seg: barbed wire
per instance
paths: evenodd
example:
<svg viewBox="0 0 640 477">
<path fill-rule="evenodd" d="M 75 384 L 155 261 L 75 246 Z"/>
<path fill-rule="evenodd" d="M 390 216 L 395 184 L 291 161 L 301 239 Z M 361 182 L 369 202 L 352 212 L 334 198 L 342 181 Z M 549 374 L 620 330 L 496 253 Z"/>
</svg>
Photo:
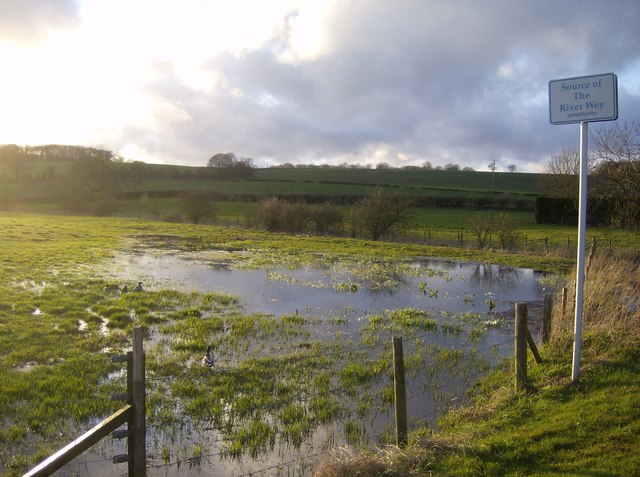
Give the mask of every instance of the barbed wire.
<svg viewBox="0 0 640 477">
<path fill-rule="evenodd" d="M 353 396 L 357 389 L 363 387 L 363 385 L 355 384 L 343 384 L 312 392 L 305 392 L 292 397 L 296 402 L 307 402 L 318 397 L 326 397 L 327 395 L 335 397 Z M 464 375 L 456 380 L 434 386 L 415 392 L 408 396 L 409 400 L 430 393 L 436 395 L 457 386 L 468 385 L 470 381 L 476 379 L 482 375 L 482 370 L 474 370 L 468 373 L 463 370 Z M 281 398 L 275 400 L 267 406 L 257 407 L 248 412 L 245 417 L 253 416 L 257 413 L 267 412 L 271 412 L 282 407 Z M 196 427 L 205 423 L 209 425 L 213 422 L 222 418 L 222 416 L 208 416 L 194 419 L 188 419 L 189 422 Z M 371 395 L 369 405 L 388 407 L 391 403 L 385 402 L 381 388 L 377 394 Z M 497 349 L 502 345 L 511 342 L 511 339 L 500 342 L 491 344 L 479 349 L 464 350 L 469 354 L 474 353 L 480 353 L 490 349 Z M 381 385 L 381 381 L 389 374 L 381 373 L 371 382 L 365 385 L 366 389 Z M 225 413 L 229 414 L 233 411 L 226 409 Z M 203 429 L 210 430 L 213 428 Z M 339 374 L 340 370 L 336 372 Z"/>
<path fill-rule="evenodd" d="M 147 468 L 155 469 L 159 468 L 176 466 L 177 465 L 179 466 L 185 463 L 196 465 L 196 462 L 200 460 L 205 458 L 218 457 L 222 457 L 226 455 L 224 452 L 217 452 L 206 454 L 200 454 L 196 456 L 181 458 L 183 459 L 177 459 L 174 461 L 165 462 L 160 464 L 148 464 Z"/>
<path fill-rule="evenodd" d="M 290 363 L 295 361 L 312 360 L 349 355 L 362 351 L 390 347 L 392 343 L 379 343 L 372 345 L 365 345 L 353 348 L 350 348 L 343 350 L 312 354 L 308 353 L 301 353 L 274 356 L 274 372 L 286 366 Z M 152 376 L 147 376 L 146 380 L 150 382 L 157 381 L 168 381 L 175 380 L 177 376 L 164 376 L 154 375 Z M 230 370 L 239 370 L 242 368 L 238 367 L 236 368 L 226 368 Z M 258 361 L 262 358 L 251 358 Z"/>
<path fill-rule="evenodd" d="M 106 364 L 115 364 L 110 361 L 112 354 L 96 356 L 89 354 L 81 357 L 63 358 L 56 361 L 42 362 L 32 360 L 13 365 L 5 363 L 0 364 L 0 366 L 8 368 L 18 368 L 26 366 L 31 366 L 35 367 L 42 366 L 50 366 L 54 367 L 57 366 L 81 364 L 86 364 L 89 362 L 103 362 Z"/>
<path fill-rule="evenodd" d="M 291 465 L 311 458 L 319 457 L 326 454 L 329 449 L 325 449 L 321 451 L 313 454 L 309 454 L 305 456 L 301 456 L 295 459 L 285 462 L 276 464 L 238 475 L 237 477 L 249 477 L 254 476 L 257 474 L 263 473 L 270 470 L 279 468 Z"/>
</svg>

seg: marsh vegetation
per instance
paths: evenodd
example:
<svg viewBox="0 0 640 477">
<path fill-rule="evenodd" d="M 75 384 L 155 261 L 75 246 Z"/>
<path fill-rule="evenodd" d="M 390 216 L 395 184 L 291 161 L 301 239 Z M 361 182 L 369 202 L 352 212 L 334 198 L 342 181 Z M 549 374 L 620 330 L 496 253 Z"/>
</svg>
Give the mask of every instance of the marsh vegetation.
<svg viewBox="0 0 640 477">
<path fill-rule="evenodd" d="M 503 267 L 422 262 L 418 258 L 428 250 L 350 240 L 337 244 L 318 238 L 303 239 L 222 228 L 128 220 L 12 215 L 2 215 L 2 297 L 0 303 L 0 375 L 4 385 L 0 393 L 2 465 L 7 476 L 20 473 L 119 407 L 109 396 L 125 388 L 122 366 L 110 362 L 110 356 L 129 349 L 132 326 L 144 326 L 147 357 L 148 449 L 150 473 L 184 465 L 204 474 L 211 469 L 251 471 L 289 463 L 299 467 L 305 458 L 344 443 L 356 445 L 390 440 L 392 400 L 390 336 L 405 336 L 410 409 L 415 422 L 433 423 L 440 412 L 461 400 L 467 387 L 509 351 L 511 333 L 498 312 L 512 299 L 535 299 L 541 289 L 536 274 Z M 90 474 L 110 465 L 110 456 L 119 443 L 100 446 L 65 472 Z M 245 296 L 223 286 L 254 273 L 260 273 L 263 289 L 250 289 Z M 311 306 L 305 293 L 298 304 L 292 301 L 290 290 L 321 291 L 322 300 L 337 296 L 336 306 Z M 214 373 L 200 363 L 208 344 L 212 346 L 217 360 Z M 492 280 L 491 287 L 467 288 L 474 273 Z M 277 288 L 279 305 L 270 310 L 264 286 Z M 528 275 L 530 286 L 515 293 L 509 284 L 521 280 Z M 124 284 L 131 290 L 140 279 L 145 285 L 145 292 L 122 292 Z M 365 305 L 374 296 L 384 297 L 377 308 Z M 218 278 L 195 280 L 199 269 Z M 180 275 L 180 265 L 194 274 L 188 279 Z M 265 301 L 250 299 L 253 293 Z M 398 303 L 386 301 L 396 295 Z"/>
</svg>

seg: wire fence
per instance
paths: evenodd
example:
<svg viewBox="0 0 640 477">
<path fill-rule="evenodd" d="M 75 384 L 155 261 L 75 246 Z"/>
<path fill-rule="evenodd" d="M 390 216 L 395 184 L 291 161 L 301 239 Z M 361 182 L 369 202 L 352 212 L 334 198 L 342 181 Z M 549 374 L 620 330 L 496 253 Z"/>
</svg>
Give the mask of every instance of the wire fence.
<svg viewBox="0 0 640 477">
<path fill-rule="evenodd" d="M 311 361 L 326 361 L 332 364 L 332 385 L 322 389 L 307 388 L 290 398 L 296 403 L 307 403 L 315 398 L 330 396 L 334 399 L 352 403 L 345 407 L 345 413 L 335 419 L 345 421 L 353 417 L 362 418 L 353 405 L 364 392 L 373 391 L 366 396 L 372 409 L 380 415 L 388 413 L 393 403 L 380 392 L 390 385 L 391 357 L 391 343 L 387 341 L 370 344 L 353 343 L 341 349 L 315 350 L 311 352 L 306 350 L 275 357 L 269 361 L 271 374 L 293 369 L 303 368 Z M 421 388 L 417 381 L 425 378 L 420 369 L 410 369 L 412 387 L 407 399 L 411 402 L 426 396 L 433 402 L 431 406 L 413 406 L 410 418 L 413 422 L 430 423 L 452 406 L 464 402 L 459 397 L 480 374 L 481 370 L 471 368 L 466 370 L 458 369 L 459 375 L 446 380 L 441 379 L 436 386 L 423 383 Z M 221 440 L 214 449 L 207 440 L 207 431 L 216 431 L 211 426 L 212 416 L 191 418 L 187 415 L 186 421 L 205 436 L 202 441 L 192 443 L 200 450 L 189 456 L 186 450 L 182 452 L 155 450 L 156 456 L 148 459 L 146 468 L 154 470 L 168 469 L 173 467 L 206 465 L 209 459 L 229 459 L 230 454 Z M 43 364 L 49 366 L 101 364 L 108 370 L 113 387 L 126 387 L 126 375 L 119 373 L 107 355 L 65 359 Z M 263 475 L 273 470 L 307 467 L 310 461 L 324 455 L 333 446 L 329 445 L 316 453 L 285 457 L 284 461 L 258 468 L 238 475 L 244 476 Z M 381 369 L 370 381 L 346 383 L 340 379 L 348 364 L 355 362 L 369 364 L 382 359 L 389 359 L 389 364 Z M 456 351 L 468 360 L 475 356 L 492 355 L 494 366 L 496 357 L 503 355 L 507 344 L 513 344 L 513 337 L 481 346 L 472 346 L 463 350 L 436 345 L 434 350 Z M 61 432 L 58 436 L 20 441 L 21 446 L 33 447 L 57 445 L 71 440 L 75 437 L 67 432 Z M 408 344 L 409 357 L 427 349 L 429 339 L 433 338 L 433 333 L 413 333 Z M 87 468 L 93 465 L 107 465 L 112 462 L 109 455 L 100 456 L 92 452 L 84 460 L 76 459 L 73 464 L 77 468 Z M 153 392 L 155 387 L 176 382 L 176 376 L 150 373 L 147 379 L 149 392 Z M 277 401 L 266 406 L 256 406 L 251 415 L 269 416 L 284 404 Z M 388 430 L 377 434 L 375 429 L 369 429 L 363 440 L 379 442 L 388 439 Z M 58 405 L 84 405 L 92 400 L 105 398 L 104 392 L 81 401 L 72 399 L 60 401 Z M 434 358 L 426 353 L 416 361 L 421 367 L 435 366 Z M 153 424 L 147 428 L 151 434 L 165 432 L 166 424 Z M 246 423 L 241 418 L 233 425 L 240 430 Z M 441 397 L 441 402 L 436 402 L 435 394 Z M 239 367 L 233 372 L 243 372 Z M 322 425 L 317 424 L 313 433 Z M 216 380 L 215 373 L 209 379 Z M 387 424 L 392 425 L 390 416 Z M 202 451 L 208 448 L 212 451 Z"/>
<path fill-rule="evenodd" d="M 215 458 L 224 459 L 230 457 L 225 450 L 217 449 L 211 452 L 200 452 L 193 456 L 176 457 L 172 459 L 155 458 L 147 465 L 151 469 L 160 469 L 184 465 L 191 466 L 200 466 L 204 460 Z M 273 470 L 289 469 L 293 467 L 307 465 L 309 460 L 318 458 L 327 453 L 330 448 L 325 448 L 318 452 L 303 455 L 270 465 L 262 467 L 240 474 L 233 474 L 242 476 L 263 475 Z M 373 345 L 359 346 L 346 350 L 323 352 L 311 357 L 340 358 L 360 352 L 379 352 L 390 351 L 391 344 L 386 342 Z M 354 388 L 338 383 L 334 386 L 321 392 L 304 391 L 297 396 L 298 400 L 303 401 L 328 394 L 338 397 L 351 396 Z M 477 372 L 472 376 L 460 376 L 445 383 L 440 383 L 437 392 L 442 395 L 449 392 L 463 393 L 470 384 L 470 380 L 477 378 L 481 374 Z M 432 422 L 454 404 L 459 405 L 465 401 L 457 398 L 446 405 L 435 406 L 422 413 L 417 412 L 410 416 L 413 422 Z M 467 357 L 471 352 L 480 355 L 494 352 L 513 344 L 513 337 L 479 347 L 474 347 L 466 352 Z M 301 364 L 311 356 L 302 354 L 295 356 L 288 356 L 284 358 L 282 363 L 275 365 L 283 368 L 298 360 Z M 406 397 L 411 400 L 425 396 L 433 397 L 434 390 L 429 388 L 415 390 Z M 270 407 L 263 407 L 255 410 L 256 414 L 264 416 L 275 410 Z M 387 431 L 368 437 L 378 442 L 389 436 Z M 207 417 L 193 420 L 194 425 L 211 422 L 211 418 Z M 149 379 L 153 381 L 167 381 L 171 378 L 166 376 Z M 427 334 L 418 334 L 412 338 L 420 338 L 425 339 L 431 336 Z M 343 369 L 336 369 L 334 375 L 339 376 Z M 385 375 L 380 379 L 384 382 Z M 380 387 L 380 380 L 376 383 Z"/>
<path fill-rule="evenodd" d="M 576 257 L 577 239 L 575 235 L 555 234 L 548 236 L 530 236 L 524 232 L 515 230 L 509 230 L 509 240 L 505 242 L 504 235 L 496 232 L 488 233 L 484 237 L 484 232 L 477 233 L 471 228 L 462 227 L 457 230 L 433 228 L 419 228 L 408 230 L 393 230 L 385 234 L 381 239 L 389 242 L 411 243 L 431 246 L 458 247 L 473 249 L 494 248 L 503 248 L 513 252 L 557 255 L 565 257 Z M 241 227 L 246 228 L 260 228 L 245 216 L 228 216 L 215 221 L 216 225 Z M 344 226 L 342 228 L 332 230 L 330 235 L 340 237 L 352 237 L 369 238 L 361 232 L 353 231 Z M 615 247 L 614 238 L 610 235 L 603 235 L 598 238 L 602 245 L 611 249 Z M 590 242 L 596 237 L 589 237 Z"/>
</svg>

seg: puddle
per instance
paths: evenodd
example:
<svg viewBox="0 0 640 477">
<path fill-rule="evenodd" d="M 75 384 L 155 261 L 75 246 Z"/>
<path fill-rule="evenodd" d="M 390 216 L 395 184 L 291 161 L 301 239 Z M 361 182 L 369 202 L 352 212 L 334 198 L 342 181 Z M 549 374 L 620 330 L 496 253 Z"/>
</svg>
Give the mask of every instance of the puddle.
<svg viewBox="0 0 640 477">
<path fill-rule="evenodd" d="M 414 309 L 426 311 L 442 328 L 452 316 L 471 314 L 479 318 L 487 331 L 479 346 L 481 355 L 494 363 L 511 352 L 513 338 L 513 303 L 528 302 L 535 310 L 545 292 L 544 275 L 529 269 L 425 259 L 399 265 L 372 262 L 360 263 L 320 263 L 292 269 L 282 267 L 254 270 L 234 269 L 234 262 L 215 257 L 208 261 L 191 254 L 174 254 L 143 253 L 118 256 L 109 266 L 106 278 L 123 283 L 143 282 L 145 290 L 174 289 L 188 291 L 225 293 L 239 297 L 244 311 L 280 316 L 297 315 L 313 318 L 314 325 L 305 325 L 309 340 L 335 340 L 336 330 L 357 340 L 359 331 L 370 323 L 370 316 L 388 314 L 389 310 Z M 348 442 L 347 419 L 359 424 L 349 432 L 364 434 L 363 443 L 373 443 L 393 424 L 393 408 L 374 403 L 375 411 L 359 417 L 355 408 L 357 399 L 345 397 L 354 401 L 354 409 L 351 415 L 331 423 L 317 426 L 297 450 L 278 439 L 273 450 L 256 457 L 247 455 L 231 460 L 222 456 L 223 436 L 208 425 L 186 421 L 181 424 L 180 432 L 169 437 L 161 429 L 151 429 L 148 434 L 148 475 L 181 475 L 192 476 L 217 475 L 310 475 L 305 459 L 312 462 L 328 448 L 336 448 Z M 442 410 L 463 400 L 466 390 L 482 372 L 444 368 L 432 370 L 430 389 L 424 381 L 425 369 L 407 375 L 407 404 L 410 419 L 433 424 Z M 102 463 L 88 464 L 93 454 L 88 454 L 86 458 L 68 466 L 61 475 L 123 475 L 127 467 Z M 446 352 L 469 349 L 468 333 L 438 333 L 429 337 Z M 201 448 L 204 454 L 198 465 L 191 465 L 183 452 L 195 447 Z M 168 461 L 162 458 L 160 449 L 169 438 L 171 443 Z M 380 380 L 366 390 L 373 395 L 388 381 Z M 416 350 L 416 342 L 405 342 L 405 358 Z M 385 341 L 389 336 L 389 330 L 383 332 Z M 463 319 L 459 326 L 469 328 Z M 469 359 L 470 353 L 459 359 Z M 538 313 L 529 313 L 534 319 Z"/>
<path fill-rule="evenodd" d="M 409 264 L 395 272 L 380 264 L 380 270 L 371 270 L 371 264 L 364 264 L 359 270 L 357 265 L 335 264 L 303 267 L 293 270 L 278 268 L 255 270 L 234 269 L 227 264 L 222 265 L 218 262 L 208 263 L 175 255 L 143 254 L 118 258 L 111 278 L 136 282 L 141 279 L 146 289 L 172 288 L 187 292 L 191 291 L 227 293 L 240 297 L 245 311 L 284 315 L 299 313 L 325 318 L 340 316 L 347 310 L 354 315 L 374 314 L 397 308 L 415 307 L 439 314 L 443 309 L 452 314 L 492 312 L 498 314 L 513 310 L 513 303 L 520 301 L 531 302 L 541 300 L 544 287 L 539 282 L 545 275 L 529 269 L 470 263 L 461 263 L 439 260 L 421 260 Z"/>
</svg>

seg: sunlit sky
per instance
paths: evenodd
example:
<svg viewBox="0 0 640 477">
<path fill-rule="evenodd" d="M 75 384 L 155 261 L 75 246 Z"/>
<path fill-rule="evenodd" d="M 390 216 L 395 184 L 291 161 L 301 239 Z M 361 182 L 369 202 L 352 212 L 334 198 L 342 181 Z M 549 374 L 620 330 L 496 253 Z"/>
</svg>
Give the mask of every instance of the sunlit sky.
<svg viewBox="0 0 640 477">
<path fill-rule="evenodd" d="M 223 0 L 0 0 L 0 144 L 68 144 L 106 148 L 128 160 L 203 166 L 215 152 L 233 152 L 239 157 L 251 157 L 258 167 L 287 162 L 325 164 L 386 162 L 394 166 L 454 163 L 484 171 L 493 159 L 501 171 L 513 163 L 519 171 L 538 171 L 549 157 L 566 147 L 578 147 L 578 125 L 553 126 L 549 123 L 548 82 L 554 79 L 614 72 L 619 80 L 619 122 L 640 117 L 640 1 L 636 0 L 393 0 Z M 593 128 L 612 127 L 614 123 L 596 123 Z"/>
</svg>

